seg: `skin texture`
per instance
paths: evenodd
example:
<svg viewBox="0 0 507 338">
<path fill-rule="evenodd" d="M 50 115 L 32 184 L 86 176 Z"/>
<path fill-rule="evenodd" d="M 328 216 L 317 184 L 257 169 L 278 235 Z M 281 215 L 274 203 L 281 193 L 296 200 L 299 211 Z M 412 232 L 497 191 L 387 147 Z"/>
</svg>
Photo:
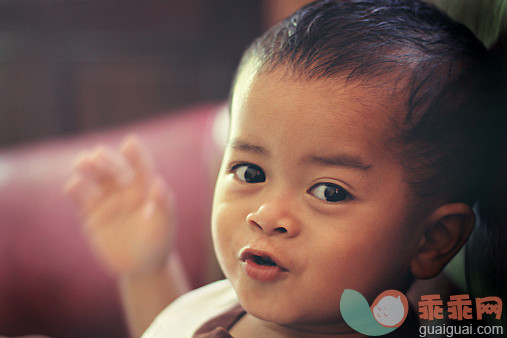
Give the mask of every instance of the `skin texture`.
<svg viewBox="0 0 507 338">
<path fill-rule="evenodd" d="M 425 207 L 417 201 L 404 178 L 402 166 L 388 147 L 389 115 L 397 113 L 396 108 L 378 86 L 370 86 L 326 79 L 302 82 L 288 76 L 280 69 L 257 76 L 254 66 L 247 66 L 239 76 L 233 96 L 230 137 L 216 186 L 212 222 L 212 230 L 216 254 L 226 276 L 232 283 L 242 305 L 248 313 L 233 329 L 232 333 L 243 333 L 250 330 L 281 336 L 304 332 L 351 332 L 341 319 L 339 308 L 340 295 L 346 288 L 358 291 L 371 303 L 375 296 L 386 289 L 407 290 L 412 274 L 431 277 L 438 273 L 463 242 L 459 234 L 466 233 L 473 223 L 470 207 L 459 204 L 449 204 L 445 207 Z M 263 282 L 249 277 L 240 256 L 244 247 L 265 252 L 287 270 L 273 281 Z M 326 201 L 322 183 L 336 184 L 347 191 L 335 202 Z M 247 171 L 260 171 L 265 179 L 255 183 L 247 181 Z M 450 227 L 456 235 L 444 235 Z"/>
<path fill-rule="evenodd" d="M 215 249 L 221 266 L 237 293 L 241 304 L 256 320 L 246 317 L 243 321 L 259 328 L 282 332 L 293 329 L 324 332 L 351 331 L 341 322 L 339 310 L 340 295 L 346 287 L 358 291 L 371 302 L 381 291 L 388 289 L 406 289 L 409 281 L 410 264 L 421 242 L 429 216 L 414 220 L 409 211 L 413 197 L 409 187 L 403 180 L 403 168 L 384 146 L 387 138 L 386 116 L 391 113 L 387 102 L 382 102 L 365 86 L 346 85 L 337 79 L 302 82 L 285 77 L 281 69 L 258 77 L 247 69 L 241 74 L 233 95 L 230 137 L 215 191 L 212 224 Z M 244 271 L 240 253 L 246 247 L 266 251 L 287 270 L 276 281 L 262 282 L 250 278 Z M 345 189 L 352 197 L 336 202 L 324 202 L 322 191 L 313 187 L 320 183 L 333 183 Z M 265 175 L 265 182 L 245 183 L 244 168 L 241 163 L 257 165 Z M 329 159 L 341 155 L 356 158 L 356 162 L 346 158 L 348 164 L 329 164 Z"/>
</svg>

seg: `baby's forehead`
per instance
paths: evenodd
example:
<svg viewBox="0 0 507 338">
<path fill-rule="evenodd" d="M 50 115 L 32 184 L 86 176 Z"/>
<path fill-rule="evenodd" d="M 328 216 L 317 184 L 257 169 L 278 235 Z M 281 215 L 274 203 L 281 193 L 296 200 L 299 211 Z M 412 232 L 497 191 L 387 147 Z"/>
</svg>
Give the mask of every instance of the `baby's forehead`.
<svg viewBox="0 0 507 338">
<path fill-rule="evenodd" d="M 395 138 L 393 125 L 401 116 L 405 115 L 405 106 L 400 90 L 385 79 L 365 78 L 351 80 L 344 77 L 338 77 L 313 79 L 300 76 L 291 76 L 283 68 L 268 72 L 244 72 L 238 76 L 234 90 L 231 104 L 233 124 L 239 113 L 251 123 L 256 123 L 248 118 L 248 114 L 255 114 L 255 119 L 260 117 L 274 121 L 278 120 L 278 115 L 285 120 L 279 123 L 302 129 L 304 133 L 318 133 L 328 129 L 332 132 L 333 128 L 339 126 L 339 132 L 349 139 L 357 138 L 361 140 L 369 140 L 377 150 L 385 151 L 390 148 L 390 143 Z M 305 121 L 301 124 L 294 123 L 295 119 Z M 285 110 L 290 110 L 294 114 L 287 114 Z M 277 132 L 273 126 L 272 132 Z"/>
<path fill-rule="evenodd" d="M 295 71 L 294 65 L 279 66 L 272 68 L 266 68 L 253 56 L 249 61 L 242 65 L 237 74 L 231 95 L 231 102 L 238 90 L 250 90 L 257 91 L 262 88 L 251 86 L 259 78 L 271 78 L 275 82 L 281 84 L 290 84 L 296 87 L 303 88 L 315 97 L 324 95 L 328 97 L 345 93 L 351 100 L 355 100 L 354 104 L 364 112 L 382 112 L 390 115 L 388 119 L 403 119 L 407 112 L 407 101 L 410 76 L 399 71 L 392 71 L 379 75 L 369 75 L 353 76 L 348 72 L 324 76 L 315 76 L 310 69 L 303 71 Z M 280 86 L 277 90 L 283 90 Z"/>
<path fill-rule="evenodd" d="M 362 76 L 351 79 L 347 74 L 328 77 L 314 78 L 300 74 L 291 73 L 289 69 L 279 67 L 269 71 L 260 71 L 255 67 L 245 69 L 238 74 L 232 93 L 231 108 L 234 114 L 235 98 L 260 97 L 267 106 L 276 105 L 272 100 L 275 92 L 288 99 L 293 99 L 294 109 L 303 109 L 310 107 L 318 106 L 323 110 L 331 112 L 336 111 L 336 116 L 340 120 L 340 113 L 347 109 L 350 113 L 342 116 L 341 123 L 360 123 L 373 130 L 377 130 L 391 127 L 393 123 L 400 124 L 404 119 L 408 110 L 406 90 L 406 80 L 400 77 L 391 76 L 375 77 Z M 265 109 L 275 112 L 267 107 Z"/>
</svg>

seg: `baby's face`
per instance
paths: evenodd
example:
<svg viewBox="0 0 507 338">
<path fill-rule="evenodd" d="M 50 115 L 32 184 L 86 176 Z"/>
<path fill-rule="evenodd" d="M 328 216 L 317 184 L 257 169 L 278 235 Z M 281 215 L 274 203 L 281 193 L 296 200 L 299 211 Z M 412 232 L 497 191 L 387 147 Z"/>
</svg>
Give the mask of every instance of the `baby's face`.
<svg viewBox="0 0 507 338">
<path fill-rule="evenodd" d="M 373 91 L 357 86 L 346 86 L 338 80 L 317 80 L 313 82 L 300 82 L 282 77 L 279 71 L 264 75 L 250 76 L 245 72 L 239 79 L 233 96 L 230 136 L 215 191 L 212 225 L 214 245 L 221 267 L 237 293 L 241 304 L 250 315 L 270 322 L 305 327 L 340 324 L 339 301 L 344 288 L 353 289 L 361 293 L 371 302 L 382 290 L 406 288 L 410 263 L 422 235 L 422 227 L 412 220 L 409 211 L 412 199 L 408 186 L 402 179 L 402 167 L 385 146 L 388 130 L 387 111 L 392 108 L 387 101 L 379 102 Z"/>
</svg>

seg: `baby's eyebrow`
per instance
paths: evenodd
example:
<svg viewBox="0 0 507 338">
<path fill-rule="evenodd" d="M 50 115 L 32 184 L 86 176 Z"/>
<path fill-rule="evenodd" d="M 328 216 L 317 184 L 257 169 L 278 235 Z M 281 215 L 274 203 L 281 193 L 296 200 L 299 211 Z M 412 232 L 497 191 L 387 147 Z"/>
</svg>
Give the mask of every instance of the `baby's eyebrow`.
<svg viewBox="0 0 507 338">
<path fill-rule="evenodd" d="M 335 155 L 327 156 L 307 155 L 303 157 L 299 161 L 301 165 L 336 166 L 354 169 L 367 170 L 371 168 L 373 164 L 367 164 L 365 160 L 357 156 L 346 154 L 337 154 Z M 269 155 L 269 151 L 265 148 L 261 146 L 252 144 L 240 139 L 234 139 L 230 141 L 229 146 L 233 149 L 239 151 L 259 154 L 264 155 Z"/>
<path fill-rule="evenodd" d="M 268 150 L 261 146 L 251 144 L 242 140 L 236 139 L 230 141 L 229 145 L 232 149 L 240 151 L 254 153 L 267 155 L 269 154 Z"/>
<path fill-rule="evenodd" d="M 362 159 L 358 157 L 352 155 L 344 154 L 335 154 L 337 155 L 325 156 L 308 155 L 301 158 L 300 163 L 304 165 L 334 166 L 338 166 L 343 167 L 354 169 L 367 170 L 371 168 L 373 164 L 368 164 Z"/>
</svg>

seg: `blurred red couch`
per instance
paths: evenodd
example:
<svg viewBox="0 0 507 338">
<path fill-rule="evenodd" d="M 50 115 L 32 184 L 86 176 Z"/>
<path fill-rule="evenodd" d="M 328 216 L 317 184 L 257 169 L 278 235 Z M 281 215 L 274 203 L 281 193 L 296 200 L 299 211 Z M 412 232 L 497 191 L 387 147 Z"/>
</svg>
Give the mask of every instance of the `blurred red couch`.
<svg viewBox="0 0 507 338">
<path fill-rule="evenodd" d="M 90 250 L 82 234 L 76 209 L 62 193 L 63 184 L 69 176 L 73 159 L 81 150 L 89 149 L 101 142 L 115 147 L 129 133 L 136 133 L 152 151 L 158 168 L 174 191 L 176 198 L 176 216 L 178 221 L 177 246 L 193 287 L 202 285 L 218 277 L 209 242 L 209 222 L 213 187 L 222 151 L 213 131 L 227 126 L 219 123 L 223 106 L 211 104 L 197 107 L 121 127 L 0 150 L 0 335 L 44 334 L 53 337 L 123 337 L 128 335 L 114 277 L 108 275 Z"/>
</svg>

